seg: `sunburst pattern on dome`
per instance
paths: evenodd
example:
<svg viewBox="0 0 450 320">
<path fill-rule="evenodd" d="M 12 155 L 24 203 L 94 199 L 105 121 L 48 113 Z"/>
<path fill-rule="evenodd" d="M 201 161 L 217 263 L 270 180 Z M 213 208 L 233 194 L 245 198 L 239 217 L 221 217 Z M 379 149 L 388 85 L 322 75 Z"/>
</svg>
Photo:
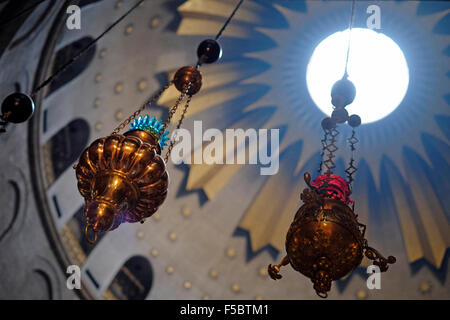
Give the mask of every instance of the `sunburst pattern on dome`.
<svg viewBox="0 0 450 320">
<path fill-rule="evenodd" d="M 223 118 L 216 128 L 281 128 L 280 143 L 280 170 L 278 174 L 268 177 L 250 206 L 243 214 L 239 227 L 249 232 L 252 250 L 257 251 L 269 245 L 280 251 L 284 250 L 285 233 L 300 202 L 299 195 L 304 186 L 301 177 L 306 170 L 315 175 L 319 158 L 321 133 L 320 122 L 324 115 L 315 106 L 308 93 L 306 83 L 306 66 L 315 46 L 328 35 L 348 27 L 349 2 L 297 1 L 280 1 L 275 4 L 263 1 L 246 1 L 223 37 L 224 59 L 220 63 L 202 68 L 205 84 L 193 102 L 188 117 L 204 115 L 208 109 L 215 108 Z M 386 118 L 357 128 L 360 139 L 358 152 L 359 166 L 352 194 L 361 222 L 368 223 L 369 235 L 377 234 L 375 241 L 389 241 L 390 233 L 402 232 L 403 246 L 411 263 L 424 258 L 437 268 L 441 266 L 446 250 L 450 246 L 449 201 L 450 184 L 448 180 L 450 155 L 449 143 L 450 101 L 449 59 L 450 53 L 449 8 L 444 6 L 431 8 L 429 4 L 412 1 L 388 1 L 375 3 L 381 7 L 382 17 L 381 31 L 390 37 L 402 48 L 410 70 L 410 85 L 405 97 L 399 107 Z M 212 1 L 189 0 L 178 8 L 183 18 L 177 33 L 183 36 L 211 36 L 221 25 L 238 1 Z M 187 185 L 188 190 L 203 189 L 209 199 L 213 199 L 228 182 L 241 170 L 246 170 L 243 165 L 203 165 L 191 165 Z M 356 7 L 355 27 L 365 27 L 367 4 L 359 2 Z M 158 102 L 168 106 L 176 99 L 177 92 L 168 90 Z M 349 137 L 349 129 L 341 128 L 340 149 L 347 151 L 343 137 Z M 348 158 L 338 158 L 338 173 L 342 172 Z"/>
</svg>

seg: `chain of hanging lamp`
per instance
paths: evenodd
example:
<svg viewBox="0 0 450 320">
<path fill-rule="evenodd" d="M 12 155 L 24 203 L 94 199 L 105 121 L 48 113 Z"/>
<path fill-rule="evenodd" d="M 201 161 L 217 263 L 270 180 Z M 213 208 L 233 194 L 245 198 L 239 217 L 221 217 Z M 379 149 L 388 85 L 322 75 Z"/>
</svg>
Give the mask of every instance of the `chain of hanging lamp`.
<svg viewBox="0 0 450 320">
<path fill-rule="evenodd" d="M 177 124 L 176 129 L 180 129 L 190 104 L 192 98 L 192 94 L 188 93 L 192 86 L 192 82 L 188 82 L 186 86 L 174 104 L 170 109 L 167 119 L 164 121 L 163 126 L 159 133 L 161 135 L 163 134 L 169 125 L 174 115 L 185 98 L 187 97 L 183 111 L 181 116 Z M 165 90 L 169 88 L 175 82 L 172 80 L 166 85 L 156 94 L 144 103 L 142 107 L 137 110 L 114 130 L 113 133 L 117 133 L 121 130 L 132 121 L 143 111 L 157 100 Z M 215 40 L 218 40 L 244 1 L 245 0 L 240 0 L 220 30 L 215 37 Z M 166 164 L 173 148 L 174 144 L 176 140 L 176 130 L 174 136 L 173 135 L 164 158 Z M 196 65 L 196 69 L 199 69 L 202 63 L 200 58 Z"/>
<path fill-rule="evenodd" d="M 51 83 L 72 64 L 82 56 L 105 35 L 130 14 L 134 10 L 146 0 L 140 0 L 128 10 L 98 36 L 76 54 L 45 80 L 35 88 L 30 95 L 32 99 L 35 97 L 38 92 Z M 187 96 L 188 98 L 186 102 L 181 116 L 175 128 L 180 129 L 186 113 L 189 107 L 190 102 L 192 98 L 192 94 L 188 93 L 193 83 L 189 82 L 187 84 L 183 89 L 181 94 L 176 101 L 174 105 L 170 108 L 168 117 L 163 124 L 163 129 L 159 132 L 161 136 L 165 131 L 170 123 L 173 116 L 176 112 L 179 106 Z M 112 134 L 117 134 L 133 121 L 143 111 L 157 101 L 166 89 L 167 90 L 175 81 L 172 80 L 151 97 L 138 109 L 113 130 Z M 215 37 L 215 41 L 219 39 L 244 1 L 245 0 L 240 0 Z M 174 140 L 173 138 L 169 144 L 168 150 L 165 156 L 166 163 L 174 144 Z M 197 69 L 203 64 L 200 58 L 195 67 Z"/>
<path fill-rule="evenodd" d="M 354 128 L 352 128 L 352 133 L 351 137 L 347 140 L 349 144 L 350 148 L 351 154 L 350 160 L 347 168 L 345 171 L 347 174 L 347 181 L 351 190 L 352 184 L 354 180 L 353 175 L 356 173 L 357 169 L 354 158 L 354 153 L 356 149 L 355 146 L 359 141 L 356 137 L 356 133 Z M 346 57 L 345 72 L 344 77 L 348 77 L 348 63 L 350 48 L 351 37 L 351 33 L 353 26 L 354 20 L 354 16 L 356 0 L 352 0 L 351 14 L 349 32 L 349 37 Z"/>
<path fill-rule="evenodd" d="M 163 92 L 170 87 L 171 83 L 169 83 L 162 88 L 153 96 L 149 99 L 138 109 L 130 116 L 126 119 L 118 126 L 115 128 L 111 134 L 117 134 L 133 121 L 138 115 L 148 107 L 152 105 L 155 101 L 159 99 Z"/>
<path fill-rule="evenodd" d="M 167 163 L 177 137 L 176 135 L 178 130 L 180 129 L 186 114 L 191 102 L 192 96 L 188 94 L 189 90 L 193 83 L 189 82 L 186 87 L 186 88 L 180 97 L 170 111 L 167 119 L 165 122 L 161 131 L 161 135 L 165 131 L 173 116 L 181 103 L 187 94 L 188 97 L 186 102 L 182 113 L 176 127 L 176 130 L 169 144 L 168 149 L 164 158 L 166 163 Z M 242 4 L 243 4 L 244 0 L 240 0 L 235 7 L 215 37 L 215 40 L 219 40 L 225 30 L 239 9 Z M 200 58 L 196 65 L 196 69 L 198 69 L 202 63 Z"/>
<path fill-rule="evenodd" d="M 318 175 L 322 174 L 324 167 L 326 167 L 325 174 L 330 175 L 332 171 L 336 166 L 333 160 L 335 157 L 335 152 L 339 149 L 336 145 L 336 137 L 340 134 L 336 127 L 330 129 L 324 129 L 324 135 L 321 141 L 322 148 L 321 153 L 321 159 L 318 171 Z"/>
<path fill-rule="evenodd" d="M 319 167 L 317 171 L 319 176 L 322 174 L 324 164 L 323 161 L 325 153 L 327 140 L 328 140 L 328 131 L 326 130 L 324 130 L 324 134 L 322 140 L 321 138 L 321 143 L 322 147 L 320 157 L 320 162 Z"/>
<path fill-rule="evenodd" d="M 186 102 L 181 116 L 176 127 L 173 137 L 169 143 L 168 149 L 164 158 L 166 164 L 170 155 L 174 145 L 177 137 L 177 133 L 181 126 L 186 114 L 190 104 L 191 98 L 192 100 L 192 95 L 189 95 Z"/>
<path fill-rule="evenodd" d="M 133 11 L 146 0 L 140 0 L 128 10 L 120 17 L 100 34 L 99 36 L 94 39 L 84 47 L 76 54 L 72 57 L 57 70 L 39 85 L 36 87 L 30 95 L 33 99 L 37 93 L 45 87 L 51 83 L 72 64 L 82 56 L 95 44 L 118 24 L 124 19 Z"/>
<path fill-rule="evenodd" d="M 184 66 L 177 70 L 170 81 L 155 94 L 148 99 L 135 111 L 117 126 L 109 136 L 96 140 L 81 154 L 79 162 L 74 166 L 78 183 L 78 190 L 85 199 L 84 214 L 86 218 L 85 234 L 87 241 L 91 243 L 95 242 L 98 233 L 113 230 L 125 222 L 142 222 L 147 218 L 153 215 L 166 198 L 168 185 L 167 163 L 178 133 L 184 120 L 193 96 L 202 88 L 202 76 L 198 68 L 205 63 L 213 63 L 220 59 L 222 50 L 217 40 L 222 34 L 238 9 L 245 0 L 240 0 L 235 8 L 220 30 L 215 39 L 207 39 L 201 42 L 197 50 L 198 59 L 195 66 Z M 173 85 L 179 92 L 177 99 L 168 111 L 168 115 L 164 121 L 156 121 L 155 117 L 140 117 L 141 112 L 155 103 L 166 90 Z M 108 157 L 108 168 L 101 173 L 92 172 L 91 155 L 91 150 L 97 154 L 96 159 L 104 159 L 100 154 L 113 152 L 120 149 L 124 152 L 120 158 L 116 157 Z M 181 108 L 181 115 L 177 122 L 175 131 L 169 140 L 167 130 L 177 112 Z M 151 153 L 145 153 L 149 156 L 138 156 L 134 150 L 151 150 L 158 153 L 158 157 Z M 125 144 L 115 145 L 119 141 L 133 141 L 133 147 L 127 148 Z M 124 157 L 134 164 L 130 166 L 121 166 L 117 163 L 123 163 Z M 168 139 L 168 149 L 164 157 L 160 154 Z M 131 129 L 123 135 L 119 132 L 131 123 Z M 149 167 L 153 168 L 151 176 L 146 173 Z M 152 150 L 143 146 L 146 144 L 152 146 Z M 140 0 L 133 8 L 137 6 L 144 0 Z M 88 235 L 93 232 L 93 239 Z M 84 48 L 80 55 L 88 49 Z"/>
<path fill-rule="evenodd" d="M 56 79 L 71 65 L 86 53 L 91 48 L 104 36 L 124 19 L 133 11 L 144 2 L 144 0 L 140 0 L 128 10 L 97 37 L 91 41 L 68 60 L 48 77 L 33 89 L 29 95 L 19 92 L 21 90 L 16 88 L 17 92 L 11 94 L 6 97 L 2 103 L 2 114 L 0 116 L 0 134 L 6 132 L 6 126 L 10 123 L 21 123 L 27 121 L 32 115 L 35 109 L 34 100 L 39 92 L 54 81 Z M 28 7 L 8 20 L 0 23 L 1 27 L 17 19 L 26 13 L 32 10 L 46 0 L 42 0 Z"/>
<path fill-rule="evenodd" d="M 318 170 L 320 176 L 325 168 L 325 174 L 330 175 L 336 167 L 333 159 L 335 158 L 335 153 L 338 149 L 336 144 L 338 135 L 340 134 L 336 123 L 331 123 L 329 118 L 329 123 L 323 126 L 324 135 L 321 141 L 322 148 L 321 153 L 321 159 Z M 353 127 L 351 137 L 347 140 L 350 146 L 351 156 L 347 169 L 345 171 L 347 174 L 347 182 L 349 183 L 350 189 L 354 179 L 353 176 L 357 170 L 354 157 L 355 146 L 359 141 L 356 137 L 355 129 Z M 352 2 L 349 26 L 349 34 L 343 79 L 348 79 L 348 65 L 351 40 L 351 32 L 353 27 L 354 19 L 355 5 L 356 1 L 354 0 Z M 333 106 L 333 110 L 335 110 L 336 106 Z"/>
<path fill-rule="evenodd" d="M 352 2 L 350 18 L 349 27 L 349 35 L 347 49 L 345 66 L 344 77 L 348 77 L 348 64 L 350 49 L 351 37 L 351 33 L 353 26 L 354 20 L 354 16 L 356 0 L 353 0 Z"/>
<path fill-rule="evenodd" d="M 313 283 L 313 287 L 319 297 L 326 298 L 332 286 L 332 282 L 346 277 L 362 263 L 364 256 L 373 261 L 373 265 L 379 267 L 379 272 L 388 271 L 388 265 L 396 262 L 396 258 L 390 255 L 386 258 L 373 248 L 369 246 L 365 234 L 366 226 L 358 221 L 354 208 L 354 201 L 350 198 L 351 192 L 351 185 L 356 168 L 354 158 L 355 145 L 358 141 L 354 128 L 361 124 L 361 118 L 355 114 L 349 116 L 348 112 L 345 108 L 354 101 L 356 94 L 356 86 L 349 80 L 347 71 L 350 42 L 349 38 L 344 76 L 335 82 L 331 90 L 331 102 L 333 109 L 331 116 L 323 119 L 321 123 L 324 133 L 321 143 L 322 144 L 321 161 L 319 168 L 319 176 L 312 181 L 309 172 L 304 172 L 304 179 L 309 188 L 305 188 L 299 198 L 304 202 L 297 211 L 286 235 L 286 256 L 276 265 L 269 264 L 267 270 L 270 277 L 275 280 L 281 279 L 280 268 L 290 264 L 293 269 L 310 278 Z M 339 149 L 336 145 L 336 139 L 339 134 L 337 127 L 341 123 L 346 123 L 353 128 L 351 137 L 347 140 L 350 144 L 351 158 L 347 171 L 348 183 L 340 175 L 332 174 L 332 170 L 336 167 L 334 162 L 335 152 Z M 350 24 L 350 32 L 352 27 L 355 2 L 353 0 Z M 325 166 L 326 173 L 322 174 Z"/>
<path fill-rule="evenodd" d="M 347 181 L 349 185 L 350 189 L 352 186 L 352 184 L 354 180 L 353 175 L 356 173 L 357 169 L 354 158 L 354 153 L 356 149 L 355 146 L 359 141 L 356 136 L 356 133 L 354 128 L 353 127 L 351 137 L 347 140 L 349 144 L 351 152 L 351 155 L 349 163 L 347 168 L 345 171 L 347 175 Z"/>
<path fill-rule="evenodd" d="M 333 160 L 334 157 L 335 159 L 335 153 L 338 149 L 337 145 L 335 144 L 337 140 L 336 139 L 336 138 L 340 133 L 335 126 L 334 128 L 325 130 L 325 134 L 328 138 L 325 142 L 324 149 L 324 153 L 326 150 L 326 158 L 323 162 L 326 168 L 325 174 L 329 175 L 333 172 L 331 171 L 336 168 L 336 166 Z"/>
</svg>

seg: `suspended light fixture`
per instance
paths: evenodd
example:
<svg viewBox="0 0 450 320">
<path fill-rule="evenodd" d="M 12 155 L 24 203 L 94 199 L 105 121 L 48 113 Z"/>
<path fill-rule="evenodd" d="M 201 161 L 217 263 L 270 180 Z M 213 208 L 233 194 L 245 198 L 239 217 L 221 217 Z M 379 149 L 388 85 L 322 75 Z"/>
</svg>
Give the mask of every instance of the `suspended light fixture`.
<svg viewBox="0 0 450 320">
<path fill-rule="evenodd" d="M 331 289 L 331 283 L 344 277 L 360 265 L 364 255 L 384 272 L 388 269 L 388 264 L 393 264 L 397 260 L 392 256 L 386 258 L 373 248 L 369 247 L 365 235 L 366 226 L 358 221 L 357 216 L 354 211 L 354 202 L 350 199 L 353 176 L 357 169 L 354 162 L 353 152 L 358 141 L 355 134 L 355 128 L 361 124 L 361 118 L 357 115 L 349 116 L 346 106 L 352 103 L 356 95 L 356 89 L 352 82 L 348 80 L 347 68 L 350 45 L 349 38 L 344 76 L 333 85 L 331 92 L 331 102 L 334 109 L 331 116 L 323 119 L 321 125 L 324 131 L 324 137 L 322 141 L 322 160 L 319 167 L 318 176 L 311 183 L 311 176 L 307 171 L 304 175 L 304 179 L 309 188 L 304 189 L 300 196 L 303 204 L 297 212 L 286 236 L 286 248 L 287 254 L 278 265 L 268 265 L 268 272 L 271 278 L 276 280 L 282 277 L 279 273 L 281 267 L 289 264 L 297 271 L 310 278 L 317 294 L 325 299 Z M 338 133 L 337 126 L 346 122 L 352 127 L 352 135 L 348 140 L 351 151 L 351 157 L 347 170 L 347 180 L 331 172 L 335 167 L 333 160 L 334 154 L 338 149 L 335 144 Z M 355 0 L 353 0 L 351 12 L 350 29 L 350 35 L 353 23 Z M 322 174 L 323 165 L 327 170 Z"/>
<path fill-rule="evenodd" d="M 162 89 L 115 129 L 109 136 L 98 139 L 83 151 L 78 164 L 75 165 L 78 188 L 85 200 L 84 211 L 87 221 L 85 236 L 90 243 L 95 243 L 98 233 L 109 231 L 115 229 L 123 222 L 144 222 L 144 219 L 153 215 L 166 198 L 169 181 L 166 166 L 175 140 L 169 141 L 167 153 L 162 158 L 162 150 L 168 140 L 168 133 L 167 128 L 180 105 L 186 100 L 182 113 L 176 128 L 180 129 L 193 95 L 200 91 L 202 84 L 202 75 L 198 69 L 204 63 L 213 63 L 220 59 L 222 53 L 222 49 L 217 41 L 242 3 L 241 0 L 214 39 L 208 39 L 199 44 L 197 51 L 198 60 L 196 66 L 186 66 L 179 69 L 175 74 L 171 82 Z M 168 118 L 163 122 L 147 116 L 137 118 L 144 110 L 155 102 L 165 90 L 173 84 L 181 94 L 169 111 Z M 124 134 L 120 134 L 121 130 L 131 123 L 131 129 Z M 93 233 L 92 239 L 89 233 Z"/>
<path fill-rule="evenodd" d="M 86 236 L 90 227 L 94 233 L 93 243 L 97 238 L 97 233 L 115 229 L 123 222 L 134 222 L 141 221 L 155 213 L 166 197 L 168 184 L 168 176 L 165 163 L 161 156 L 161 151 L 167 140 L 168 130 L 161 136 L 159 132 L 162 123 L 153 117 L 150 121 L 148 115 L 144 119 L 140 117 L 132 123 L 131 129 L 122 135 L 115 133 L 95 141 L 83 152 L 76 167 L 76 174 L 78 181 L 78 188 L 81 194 L 86 200 L 84 211 L 87 221 Z"/>
<path fill-rule="evenodd" d="M 170 140 L 166 154 L 162 159 L 162 151 L 169 139 L 169 132 L 167 128 L 179 106 L 186 100 L 183 111 L 176 128 L 180 129 L 193 95 L 200 91 L 202 84 L 202 76 L 198 68 L 205 63 L 214 63 L 222 57 L 222 50 L 218 41 L 244 0 L 240 0 L 214 39 L 207 39 L 200 43 L 197 50 L 197 65 L 182 67 L 176 72 L 172 80 L 115 129 L 109 136 L 97 139 L 81 153 L 78 164 L 74 165 L 79 191 L 85 200 L 84 211 L 87 221 L 85 232 L 88 242 L 95 243 L 99 233 L 115 229 L 123 222 L 144 222 L 144 218 L 151 217 L 165 200 L 169 181 L 166 167 L 174 142 Z M 30 118 L 34 110 L 34 96 L 59 76 L 73 63 L 82 56 L 98 41 L 145 1 L 139 0 L 130 9 L 38 86 L 33 91 L 30 96 L 17 92 L 6 97 L 1 105 L 0 126 L 0 133 L 5 132 L 7 123 L 20 123 Z M 181 94 L 169 111 L 168 118 L 163 122 L 147 115 L 143 118 L 139 114 L 155 102 L 165 90 L 173 84 Z M 131 124 L 130 130 L 122 134 L 119 132 Z M 91 230 L 93 237 L 88 237 Z"/>
</svg>

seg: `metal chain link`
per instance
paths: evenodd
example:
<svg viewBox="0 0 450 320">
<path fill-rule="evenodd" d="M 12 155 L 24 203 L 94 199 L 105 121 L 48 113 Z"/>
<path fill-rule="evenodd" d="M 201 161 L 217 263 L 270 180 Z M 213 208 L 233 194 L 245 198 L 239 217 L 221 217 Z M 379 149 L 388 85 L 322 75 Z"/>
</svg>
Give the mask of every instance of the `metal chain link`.
<svg viewBox="0 0 450 320">
<path fill-rule="evenodd" d="M 237 4 L 232 12 L 222 27 L 218 33 L 215 38 L 215 40 L 218 40 L 221 36 L 223 32 L 224 32 L 228 25 L 231 21 L 236 13 L 237 12 L 244 1 L 245 0 L 240 0 L 238 4 Z"/>
<path fill-rule="evenodd" d="M 179 106 L 187 95 L 188 97 L 183 112 L 179 121 L 177 125 L 177 130 L 180 129 L 186 113 L 192 98 L 192 95 L 187 94 L 192 85 L 192 82 L 189 82 L 181 95 L 179 96 L 174 105 L 169 111 L 168 117 L 164 123 L 162 128 L 159 133 L 161 135 L 165 132 L 171 121 Z M 117 134 L 126 126 L 132 121 L 148 106 L 149 106 L 160 97 L 160 95 L 173 83 L 173 79 L 170 83 L 163 88 L 154 96 L 144 104 L 141 108 L 136 111 L 116 128 L 114 130 L 111 134 Z M 245 0 L 240 0 L 231 14 L 220 30 L 215 39 L 218 40 L 244 1 Z M 169 144 L 168 150 L 165 156 L 165 162 L 167 163 L 169 157 L 174 145 L 175 141 L 176 135 L 174 135 Z M 197 69 L 199 66 L 197 64 Z"/>
<path fill-rule="evenodd" d="M 335 157 L 334 152 L 335 152 L 339 149 L 338 148 L 335 144 L 336 140 L 336 138 L 339 134 L 339 132 L 336 127 L 328 131 L 329 139 L 330 140 L 326 142 L 326 145 L 325 150 L 328 151 L 327 158 L 329 158 L 324 161 L 324 164 L 327 169 L 325 173 L 329 176 L 332 172 L 332 169 L 336 168 L 335 163 L 334 165 L 333 158 Z"/>
<path fill-rule="evenodd" d="M 187 110 L 191 101 L 192 97 L 193 96 L 189 95 L 184 107 L 182 114 L 179 121 L 178 122 L 176 129 L 174 132 L 174 134 L 171 140 L 167 151 L 164 159 L 167 164 L 168 160 L 176 140 L 177 136 L 177 129 L 178 131 L 181 127 L 183 121 L 187 112 Z"/>
<path fill-rule="evenodd" d="M 111 134 L 112 135 L 117 134 L 124 128 L 128 125 L 143 111 L 157 100 L 158 100 L 162 93 L 166 90 L 171 86 L 173 82 L 171 81 L 166 85 L 158 92 L 144 103 L 144 104 L 129 117 L 124 121 L 117 127 L 114 130 Z"/>
<path fill-rule="evenodd" d="M 183 93 L 178 99 L 174 105 L 169 112 L 168 118 L 164 124 L 162 129 L 160 133 L 162 134 L 166 129 L 170 122 L 173 116 L 176 112 L 179 106 L 186 96 L 192 84 L 190 81 Z M 218 40 L 227 27 L 242 4 L 245 0 L 240 0 L 216 36 L 214 40 Z M 177 126 L 177 130 L 180 129 L 191 100 L 193 95 L 189 95 L 187 100 L 182 114 Z M 165 162 L 167 163 L 169 157 L 175 142 L 176 135 L 174 135 L 170 142 L 168 149 L 165 156 Z M 197 63 L 196 68 L 198 69 L 201 65 Z"/>
<path fill-rule="evenodd" d="M 344 77 L 347 78 L 348 76 L 348 65 L 350 49 L 351 41 L 351 35 L 354 21 L 354 17 L 355 7 L 356 0 L 353 0 L 352 2 L 350 19 L 349 28 L 349 34 L 347 48 L 346 59 L 345 66 Z"/>
<path fill-rule="evenodd" d="M 159 133 L 160 133 L 161 136 L 165 131 L 170 123 L 171 120 L 173 116 L 176 112 L 178 108 L 178 107 L 184 99 L 188 94 L 189 89 L 191 88 L 192 82 L 189 82 L 188 84 L 182 93 L 178 98 L 175 103 L 173 107 L 170 109 L 168 117 L 164 123 L 162 128 Z"/>
<path fill-rule="evenodd" d="M 356 171 L 357 171 L 357 167 L 354 164 L 355 160 L 354 159 L 354 151 L 356 150 L 355 146 L 359 141 L 356 137 L 356 133 L 354 129 L 352 129 L 352 135 L 347 141 L 349 142 L 351 153 L 351 158 L 349 162 L 348 168 L 344 171 L 347 173 L 348 183 L 351 190 L 352 184 L 354 180 L 353 176 Z"/>
<path fill-rule="evenodd" d="M 322 150 L 320 155 L 321 159 L 318 170 L 318 174 L 319 176 L 322 174 L 324 158 L 326 147 L 326 143 L 328 139 L 328 131 L 326 130 L 324 130 L 324 135 L 322 139 L 321 138 Z"/>
<path fill-rule="evenodd" d="M 92 47 L 104 36 L 118 24 L 124 19 L 133 11 L 142 4 L 144 0 L 140 0 L 134 4 L 132 7 L 108 27 L 97 37 L 91 41 L 83 48 L 51 75 L 31 92 L 30 96 L 34 99 L 38 92 L 51 83 L 65 71 L 71 65 L 88 51 Z"/>
</svg>

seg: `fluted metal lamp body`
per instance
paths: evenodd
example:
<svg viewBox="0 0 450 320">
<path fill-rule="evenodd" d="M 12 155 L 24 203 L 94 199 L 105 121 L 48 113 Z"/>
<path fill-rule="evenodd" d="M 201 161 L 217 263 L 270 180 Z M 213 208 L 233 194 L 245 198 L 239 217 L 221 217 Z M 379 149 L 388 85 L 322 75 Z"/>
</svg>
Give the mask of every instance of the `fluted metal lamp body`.
<svg viewBox="0 0 450 320">
<path fill-rule="evenodd" d="M 83 152 L 78 163 L 75 167 L 79 191 L 85 200 L 84 212 L 87 220 L 86 230 L 86 237 L 91 242 L 95 242 L 98 233 L 112 230 L 118 227 L 123 222 L 138 222 L 153 215 L 166 198 L 169 180 L 165 163 L 161 155 L 161 144 L 165 145 L 166 135 L 159 137 L 158 131 L 153 128 L 141 129 L 145 126 L 133 126 L 135 128 L 123 134 L 114 134 L 96 140 L 87 148 Z M 88 235 L 90 229 L 94 234 L 94 239 L 90 240 Z M 141 116 L 137 121 L 145 124 Z M 146 124 L 150 121 L 146 116 Z"/>
</svg>

